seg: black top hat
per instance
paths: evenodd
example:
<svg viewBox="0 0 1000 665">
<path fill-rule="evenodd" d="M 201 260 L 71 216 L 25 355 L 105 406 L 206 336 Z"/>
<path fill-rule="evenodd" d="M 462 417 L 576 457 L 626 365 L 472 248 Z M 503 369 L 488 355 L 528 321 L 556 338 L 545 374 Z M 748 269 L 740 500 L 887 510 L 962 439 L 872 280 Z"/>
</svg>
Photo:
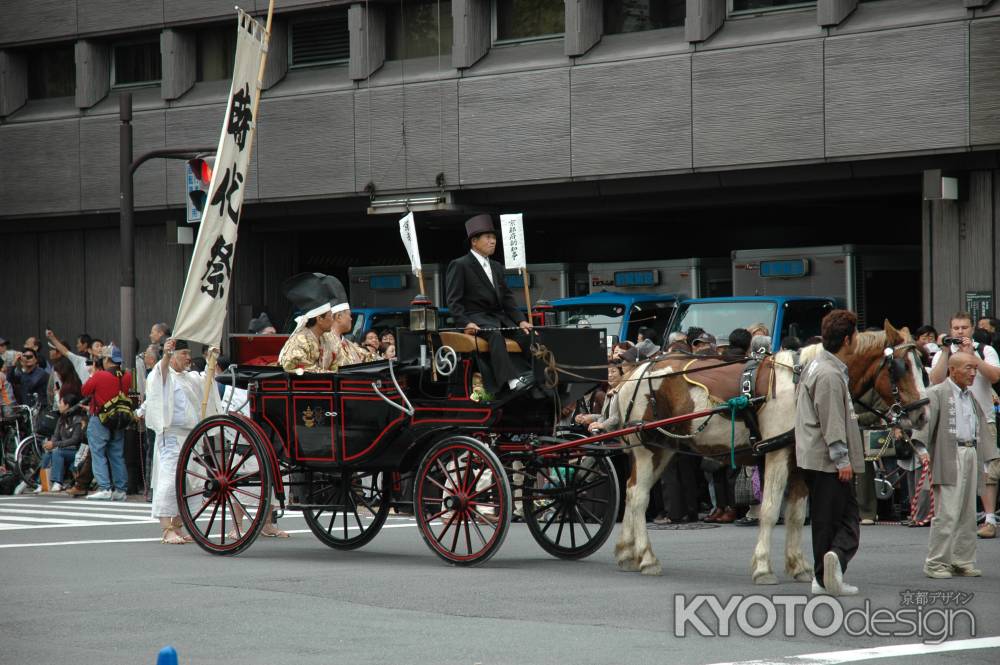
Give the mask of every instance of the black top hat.
<svg viewBox="0 0 1000 665">
<path fill-rule="evenodd" d="M 480 214 L 472 217 L 465 222 L 466 231 L 469 239 L 484 233 L 496 233 L 491 215 L 487 214 Z"/>
</svg>

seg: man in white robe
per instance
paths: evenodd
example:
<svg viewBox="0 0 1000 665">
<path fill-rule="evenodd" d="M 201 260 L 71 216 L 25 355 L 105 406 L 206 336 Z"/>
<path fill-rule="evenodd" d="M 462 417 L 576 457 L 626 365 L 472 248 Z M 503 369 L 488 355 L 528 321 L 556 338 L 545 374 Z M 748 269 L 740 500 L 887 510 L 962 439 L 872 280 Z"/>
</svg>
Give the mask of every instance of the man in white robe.
<svg viewBox="0 0 1000 665">
<path fill-rule="evenodd" d="M 152 516 L 159 519 L 163 532 L 162 543 L 179 544 L 190 541 L 190 537 L 182 535 L 175 480 L 180 447 L 201 419 L 201 404 L 205 394 L 205 373 L 188 371 L 191 365 L 190 349 L 183 340 L 170 339 L 166 342 L 162 359 L 154 367 L 146 381 L 146 400 L 144 407 L 146 426 L 156 433 L 157 454 L 153 469 Z M 207 392 L 206 416 L 219 413 L 219 393 L 213 386 Z"/>
</svg>

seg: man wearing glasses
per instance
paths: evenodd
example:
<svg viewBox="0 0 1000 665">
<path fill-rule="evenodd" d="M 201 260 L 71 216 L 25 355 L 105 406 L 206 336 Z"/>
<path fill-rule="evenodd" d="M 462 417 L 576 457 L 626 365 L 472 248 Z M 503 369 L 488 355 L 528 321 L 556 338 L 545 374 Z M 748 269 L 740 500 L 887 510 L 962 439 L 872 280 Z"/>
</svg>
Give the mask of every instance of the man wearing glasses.
<svg viewBox="0 0 1000 665">
<path fill-rule="evenodd" d="M 47 405 L 47 394 L 48 374 L 40 367 L 36 350 L 26 347 L 19 356 L 16 366 L 11 374 L 10 381 L 14 389 L 14 396 L 17 403 L 30 405 L 37 404 L 43 407 Z"/>
</svg>

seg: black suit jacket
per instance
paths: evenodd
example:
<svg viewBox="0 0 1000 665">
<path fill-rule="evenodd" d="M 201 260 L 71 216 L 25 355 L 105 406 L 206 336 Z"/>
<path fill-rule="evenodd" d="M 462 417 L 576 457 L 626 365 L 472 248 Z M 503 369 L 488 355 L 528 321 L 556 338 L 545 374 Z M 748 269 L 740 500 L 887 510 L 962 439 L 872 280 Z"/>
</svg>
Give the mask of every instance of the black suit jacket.
<svg viewBox="0 0 1000 665">
<path fill-rule="evenodd" d="M 489 260 L 492 271 L 494 288 L 482 267 L 469 252 L 449 264 L 446 279 L 446 296 L 448 307 L 458 326 L 463 327 L 471 321 L 481 325 L 485 322 L 478 319 L 483 315 L 497 319 L 502 325 L 512 326 L 524 321 L 525 317 L 516 305 L 513 295 L 506 283 L 501 265 L 497 261 Z M 486 325 L 493 325 L 491 321 L 486 320 Z"/>
</svg>

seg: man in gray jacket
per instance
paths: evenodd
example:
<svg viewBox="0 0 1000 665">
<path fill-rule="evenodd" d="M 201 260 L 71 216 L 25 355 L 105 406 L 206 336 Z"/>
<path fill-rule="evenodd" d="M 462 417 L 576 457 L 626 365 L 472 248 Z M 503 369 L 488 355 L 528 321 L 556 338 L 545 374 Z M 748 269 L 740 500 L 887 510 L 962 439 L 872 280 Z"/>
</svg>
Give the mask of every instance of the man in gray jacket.
<svg viewBox="0 0 1000 665">
<path fill-rule="evenodd" d="M 982 574 L 976 567 L 976 502 L 977 484 L 983 462 L 997 457 L 997 446 L 983 411 L 970 389 L 976 377 L 979 359 L 968 353 L 958 352 L 948 358 L 948 379 L 927 390 L 929 400 L 929 417 L 925 428 L 913 434 L 914 447 L 920 458 L 930 456 L 935 515 L 931 523 L 928 552 L 924 567 L 925 575 L 935 579 L 947 579 L 954 575 L 976 577 Z"/>
<path fill-rule="evenodd" d="M 833 310 L 824 317 L 821 328 L 823 348 L 805 370 L 797 390 L 795 434 L 797 463 L 805 472 L 810 495 L 810 511 L 815 575 L 811 588 L 815 594 L 856 595 L 858 588 L 843 582 L 843 572 L 858 550 L 860 534 L 859 512 L 852 481 L 854 473 L 864 472 L 862 439 L 848 386 L 848 362 L 853 354 L 857 321 L 856 314 L 845 310 Z"/>
</svg>

